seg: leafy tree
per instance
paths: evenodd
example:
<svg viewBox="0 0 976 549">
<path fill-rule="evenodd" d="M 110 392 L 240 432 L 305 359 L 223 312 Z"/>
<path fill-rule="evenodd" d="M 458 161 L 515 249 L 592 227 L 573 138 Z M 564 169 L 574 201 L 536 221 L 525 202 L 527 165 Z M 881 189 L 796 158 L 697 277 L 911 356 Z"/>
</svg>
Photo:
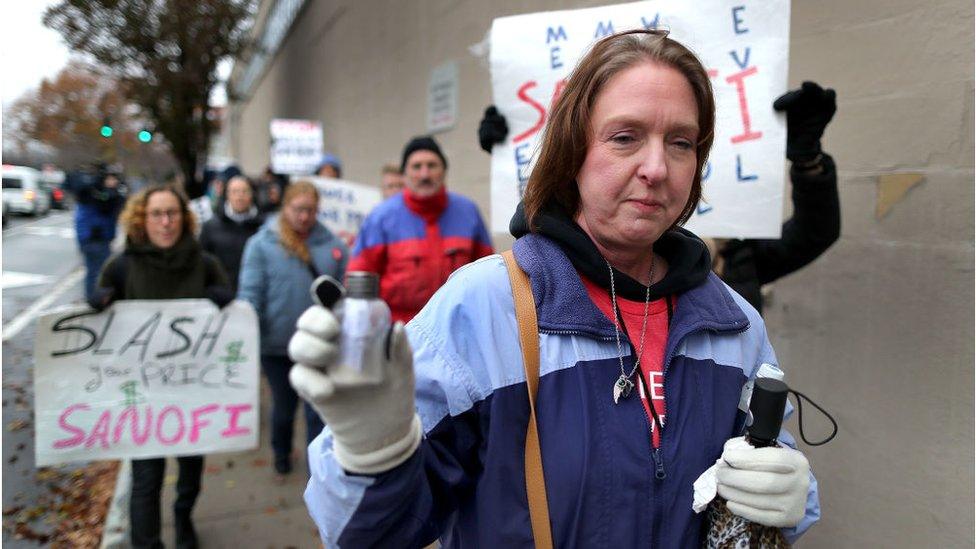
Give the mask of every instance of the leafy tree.
<svg viewBox="0 0 976 549">
<path fill-rule="evenodd" d="M 124 91 L 130 100 L 141 107 L 146 116 L 153 121 L 156 131 L 166 138 L 184 176 L 189 194 L 196 196 L 204 192 L 197 168 L 205 165 L 208 145 L 217 124 L 209 114 L 209 97 L 218 80 L 217 65 L 222 59 L 239 54 L 247 42 L 247 27 L 253 7 L 253 0 L 63 0 L 45 11 L 44 24 L 60 32 L 70 48 L 87 54 L 113 72 L 124 86 Z"/>
<path fill-rule="evenodd" d="M 93 162 L 120 163 L 127 168 L 127 174 L 159 179 L 174 168 L 174 162 L 166 146 L 157 142 L 148 144 L 138 143 L 136 133 L 146 125 L 137 108 L 129 102 L 119 82 L 88 64 L 74 59 L 52 79 L 44 79 L 37 88 L 26 93 L 14 103 L 5 115 L 4 139 L 19 147 L 19 151 L 5 146 L 5 156 L 12 152 L 14 157 L 29 157 L 36 161 L 53 162 L 64 169 L 74 169 Z M 115 131 L 111 139 L 103 138 L 99 132 L 107 113 L 112 113 L 111 123 Z M 28 154 L 37 150 L 36 143 L 42 144 L 43 154 Z"/>
</svg>

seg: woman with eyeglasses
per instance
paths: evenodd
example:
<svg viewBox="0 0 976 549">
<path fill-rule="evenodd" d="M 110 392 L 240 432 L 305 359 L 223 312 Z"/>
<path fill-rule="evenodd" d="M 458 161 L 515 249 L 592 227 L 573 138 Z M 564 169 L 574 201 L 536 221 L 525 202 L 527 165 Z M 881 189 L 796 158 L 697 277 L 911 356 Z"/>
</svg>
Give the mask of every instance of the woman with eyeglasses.
<svg viewBox="0 0 976 549">
<path fill-rule="evenodd" d="M 603 38 L 579 61 L 552 110 L 522 202 L 512 221 L 514 263 L 493 255 L 458 270 L 406 327 L 395 325 L 386 355 L 375 359 L 384 375 L 382 383 L 357 387 L 341 383 L 336 376 L 338 319 L 321 305 L 304 312 L 289 349 L 297 364 L 290 375 L 293 386 L 313 404 L 330 426 L 309 448 L 312 477 L 304 498 L 327 546 L 372 546 L 423 547 L 439 537 L 444 547 L 702 547 L 703 517 L 692 510 L 694 480 L 718 461 L 717 486 L 730 511 L 756 523 L 779 528 L 791 542 L 820 517 L 817 491 L 807 461 L 784 430 L 779 448 L 741 448 L 743 388 L 762 371 L 779 370 L 760 315 L 710 272 L 709 255 L 701 239 L 682 227 L 701 197 L 702 170 L 714 138 L 715 108 L 709 75 L 693 53 L 662 31 L 631 31 Z M 525 372 L 511 281 L 528 276 L 527 307 L 537 315 L 539 367 L 534 376 Z M 540 453 L 542 476 L 531 483 L 532 461 Z M 537 425 L 539 453 L 532 451 L 530 425 Z"/>
<path fill-rule="evenodd" d="M 320 275 L 327 275 L 342 281 L 348 258 L 348 250 L 344 242 L 316 219 L 320 197 L 316 187 L 308 181 L 296 181 L 285 188 L 280 214 L 268 221 L 245 245 L 239 279 L 238 297 L 250 302 L 256 309 L 260 321 L 261 335 L 262 369 L 271 388 L 273 398 L 271 440 L 274 456 L 274 468 L 281 481 L 292 469 L 292 447 L 295 413 L 300 398 L 289 384 L 288 377 L 292 364 L 287 354 L 288 341 L 294 333 L 297 319 L 305 309 L 312 305 L 310 290 L 313 281 Z M 324 423 L 307 403 L 304 410 L 307 441 L 311 440 L 321 432 Z"/>
<path fill-rule="evenodd" d="M 96 290 L 88 302 L 99 311 L 117 300 L 150 299 L 208 298 L 221 308 L 234 299 L 224 270 L 215 257 L 203 251 L 194 236 L 196 222 L 188 206 L 188 200 L 181 190 L 168 185 L 151 185 L 129 198 L 119 218 L 127 236 L 123 252 L 111 257 L 102 269 Z M 130 523 L 132 546 L 137 549 L 162 547 L 160 536 L 160 499 L 165 470 L 165 457 L 132 460 L 132 485 L 130 501 Z M 173 506 L 177 548 L 197 548 L 197 538 L 191 519 L 192 508 L 200 493 L 204 456 L 178 456 L 179 474 L 176 486 L 177 496 Z"/>
</svg>

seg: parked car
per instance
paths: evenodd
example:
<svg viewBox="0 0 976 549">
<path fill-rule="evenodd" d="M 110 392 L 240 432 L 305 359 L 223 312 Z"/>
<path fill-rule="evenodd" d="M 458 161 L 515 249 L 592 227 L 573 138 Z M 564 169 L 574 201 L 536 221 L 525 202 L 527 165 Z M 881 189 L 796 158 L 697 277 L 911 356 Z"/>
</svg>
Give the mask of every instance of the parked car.
<svg viewBox="0 0 976 549">
<path fill-rule="evenodd" d="M 10 213 L 20 213 L 30 215 L 44 215 L 48 213 L 51 207 L 50 195 L 44 188 L 41 183 L 39 170 L 22 166 L 2 165 L 2 195 L 3 201 Z"/>
</svg>

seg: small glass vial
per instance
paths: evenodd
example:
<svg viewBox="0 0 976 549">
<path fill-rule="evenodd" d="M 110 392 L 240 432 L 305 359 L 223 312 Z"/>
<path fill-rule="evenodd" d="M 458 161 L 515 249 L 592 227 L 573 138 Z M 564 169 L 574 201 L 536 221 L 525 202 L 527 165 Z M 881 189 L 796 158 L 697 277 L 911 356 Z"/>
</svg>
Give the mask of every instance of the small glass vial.
<svg viewBox="0 0 976 549">
<path fill-rule="evenodd" d="M 329 373 L 337 385 L 367 385 L 380 383 L 383 378 L 382 365 L 385 357 L 387 341 L 392 323 L 390 307 L 379 297 L 379 278 L 375 273 L 355 271 L 347 273 L 345 287 L 345 297 L 339 301 L 335 309 L 341 318 L 342 330 L 340 341 L 340 358 L 338 367 Z"/>
</svg>

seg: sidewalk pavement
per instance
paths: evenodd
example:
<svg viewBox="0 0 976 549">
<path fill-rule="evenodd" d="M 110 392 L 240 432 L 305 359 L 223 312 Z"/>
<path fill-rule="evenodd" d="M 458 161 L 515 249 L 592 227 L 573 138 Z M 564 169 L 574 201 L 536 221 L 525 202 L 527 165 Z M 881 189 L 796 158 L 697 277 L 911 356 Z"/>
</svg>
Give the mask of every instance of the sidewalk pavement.
<svg viewBox="0 0 976 549">
<path fill-rule="evenodd" d="M 209 549 L 246 547 L 275 549 L 300 548 L 317 548 L 321 546 L 317 529 L 306 511 L 303 494 L 307 480 L 304 445 L 305 435 L 301 409 L 296 418 L 293 470 L 280 484 L 273 469 L 269 430 L 271 393 L 262 377 L 260 435 L 260 446 L 255 451 L 206 455 L 202 489 L 192 515 L 201 547 Z M 128 519 L 128 485 L 131 473 L 127 467 L 122 467 L 116 491 L 117 496 L 110 512 L 102 547 L 127 547 Z M 168 547 L 175 547 L 172 508 L 178 471 L 176 459 L 168 459 L 162 498 L 163 542 Z"/>
</svg>

